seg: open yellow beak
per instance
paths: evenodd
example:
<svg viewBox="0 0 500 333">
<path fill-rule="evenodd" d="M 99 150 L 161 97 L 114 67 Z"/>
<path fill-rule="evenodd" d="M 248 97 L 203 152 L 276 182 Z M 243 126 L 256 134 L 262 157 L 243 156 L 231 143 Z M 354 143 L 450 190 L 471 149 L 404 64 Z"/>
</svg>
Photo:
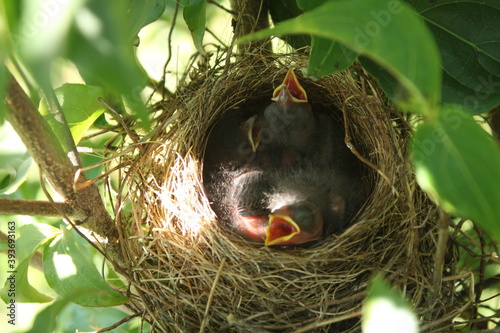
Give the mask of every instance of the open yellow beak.
<svg viewBox="0 0 500 333">
<path fill-rule="evenodd" d="M 259 144 L 262 133 L 262 129 L 257 126 L 255 122 L 257 115 L 255 115 L 246 120 L 245 123 L 245 129 L 247 132 L 247 138 L 252 148 L 253 152 L 256 152 Z"/>
<path fill-rule="evenodd" d="M 299 82 L 295 74 L 292 69 L 289 69 L 285 78 L 281 85 L 274 90 L 272 100 L 274 101 L 278 101 L 283 88 L 286 86 L 291 95 L 292 101 L 297 103 L 304 102 L 308 101 L 306 92 Z"/>
<path fill-rule="evenodd" d="M 301 232 L 300 227 L 296 224 L 294 220 L 288 216 L 284 215 L 270 215 L 269 222 L 269 226 L 266 230 L 266 234 L 265 245 L 267 246 L 284 244 L 293 237 Z"/>
</svg>

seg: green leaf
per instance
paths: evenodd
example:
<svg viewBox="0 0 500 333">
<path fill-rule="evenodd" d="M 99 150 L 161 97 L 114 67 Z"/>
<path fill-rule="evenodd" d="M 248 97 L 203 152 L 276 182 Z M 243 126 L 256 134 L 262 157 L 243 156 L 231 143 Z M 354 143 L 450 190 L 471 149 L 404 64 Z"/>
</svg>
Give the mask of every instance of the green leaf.
<svg viewBox="0 0 500 333">
<path fill-rule="evenodd" d="M 368 289 L 368 295 L 363 304 L 362 327 L 363 333 L 377 333 L 381 332 L 392 333 L 398 333 L 402 332 L 409 333 L 415 333 L 419 332 L 418 321 L 416 316 L 412 311 L 408 304 L 398 292 L 394 290 L 380 277 L 377 277 L 370 282 Z"/>
<path fill-rule="evenodd" d="M 183 3 L 184 4 L 183 15 L 185 21 L 191 33 L 193 38 L 194 44 L 197 49 L 201 54 L 205 54 L 203 47 L 203 39 L 205 30 L 206 20 L 206 0 L 184 0 Z"/>
<path fill-rule="evenodd" d="M 269 10 L 272 20 L 274 24 L 292 18 L 296 17 L 302 14 L 304 12 L 297 5 L 296 0 L 274 0 L 269 2 Z M 281 37 L 283 40 L 296 49 L 311 45 L 311 37 L 308 35 L 289 35 Z"/>
<path fill-rule="evenodd" d="M 473 89 L 467 87 L 461 84 L 452 77 L 447 72 L 443 72 L 443 102 L 458 104 L 463 106 L 470 114 L 480 114 L 488 111 L 499 105 L 500 101 L 499 100 L 500 94 L 483 94 Z M 496 86 L 499 79 L 494 79 L 497 81 L 484 81 L 486 85 Z M 486 80 L 490 80 L 494 77 L 490 76 Z"/>
<path fill-rule="evenodd" d="M 74 25 L 68 38 L 67 55 L 76 65 L 87 84 L 108 87 L 113 94 L 121 95 L 133 112 L 139 116 L 145 128 L 149 127 L 148 113 L 145 107 L 140 94 L 148 82 L 147 75 L 136 59 L 133 42 L 130 38 L 131 32 L 130 24 L 134 24 L 130 20 L 128 14 L 130 0 L 116 0 L 111 2 L 95 0 L 88 0 L 84 9 L 76 13 L 74 19 Z"/>
<path fill-rule="evenodd" d="M 54 59 L 62 55 L 67 44 L 68 34 L 71 28 L 75 14 L 81 10 L 85 0 L 77 0 L 73 1 L 48 3 L 44 0 L 33 0 L 29 1 L 22 1 L 22 16 L 18 23 L 17 32 L 14 38 L 15 44 L 20 54 L 21 58 L 27 66 L 34 77 L 45 91 L 51 88 L 50 76 L 51 74 L 51 64 Z"/>
<path fill-rule="evenodd" d="M 357 53 L 352 51 L 340 43 L 320 37 L 314 36 L 312 38 L 312 47 L 308 67 L 308 75 L 315 77 L 319 77 L 343 70 L 350 66 L 357 57 Z"/>
<path fill-rule="evenodd" d="M 242 38 L 237 42 L 241 43 L 274 35 L 297 34 L 310 34 L 339 42 L 358 53 L 363 54 L 381 65 L 400 82 L 405 91 L 397 100 L 401 107 L 417 112 L 429 114 L 436 108 L 440 101 L 441 81 L 440 62 L 439 53 L 430 33 L 416 13 L 407 5 L 398 1 L 358 0 L 340 0 L 326 3 L 296 18 L 277 24 L 274 28 L 263 30 Z"/>
<path fill-rule="evenodd" d="M 298 7 L 304 11 L 309 11 L 323 4 L 329 0 L 296 0 L 297 2 Z"/>
<path fill-rule="evenodd" d="M 34 164 L 33 160 L 28 153 L 23 143 L 10 124 L 7 122 L 0 126 L 0 194 L 10 194 L 16 191 L 25 181 L 29 172 Z"/>
<path fill-rule="evenodd" d="M 102 147 L 109 143 L 109 137 L 105 136 L 100 136 L 96 137 L 93 137 L 89 140 L 87 140 L 80 145 L 90 149 L 87 151 L 82 151 L 80 154 L 80 158 L 82 162 L 83 167 L 91 167 L 84 172 L 89 179 L 93 179 L 100 176 L 104 168 L 101 162 L 105 159 L 104 154 L 100 151 L 102 151 Z"/>
<path fill-rule="evenodd" d="M 33 326 L 27 333 L 52 332 L 58 332 L 58 322 L 55 320 L 64 309 L 71 301 L 70 297 L 56 299 L 53 303 L 38 313 L 34 321 Z"/>
<path fill-rule="evenodd" d="M 143 27 L 157 20 L 163 13 L 165 9 L 167 0 L 130 0 L 130 3 L 128 11 L 128 18 L 129 22 L 128 26 L 130 39 L 134 38 Z"/>
<path fill-rule="evenodd" d="M 29 259 L 18 262 L 20 263 L 16 267 L 15 272 L 11 273 L 7 270 L 7 279 L 5 285 L 0 291 L 0 295 L 3 301 L 7 303 L 10 299 L 15 298 L 16 302 L 25 303 L 42 303 L 49 302 L 53 299 L 37 291 L 29 282 L 28 277 Z M 11 282 L 15 282 L 15 293 L 13 298 L 11 292 L 12 292 Z"/>
<path fill-rule="evenodd" d="M 475 114 L 486 112 L 494 106 L 500 104 L 500 41 L 498 33 L 500 29 L 500 6 L 498 1 L 471 0 L 465 1 L 440 1 L 414 0 L 409 1 L 422 16 L 434 35 L 442 57 L 443 67 L 446 74 L 443 78 L 442 97 L 443 103 L 459 104 L 464 106 Z"/>
<path fill-rule="evenodd" d="M 130 299 L 122 295 L 110 287 L 101 276 L 95 267 L 88 253 L 71 232 L 63 229 L 63 234 L 57 237 L 50 245 L 45 248 L 43 259 L 46 279 L 49 285 L 62 297 L 70 297 L 73 302 L 83 306 L 115 306 L 126 302 Z M 84 293 L 75 296 L 76 291 Z"/>
<path fill-rule="evenodd" d="M 50 225 L 42 223 L 32 223 L 21 226 L 19 229 L 19 237 L 16 243 L 16 252 L 19 261 L 23 261 L 26 259 L 30 259 L 33 255 L 40 247 L 48 242 L 61 232 L 61 230 Z"/>
<path fill-rule="evenodd" d="M 54 321 L 58 324 L 58 331 L 43 331 L 46 332 L 78 332 L 94 332 L 98 328 L 102 328 L 109 327 L 130 315 L 116 308 L 109 307 L 105 308 L 101 307 L 82 307 L 73 303 L 69 303 L 59 314 Z M 146 324 L 141 328 L 141 318 L 136 318 L 121 325 L 109 332 L 116 333 L 146 333 L 151 331 L 146 328 L 150 327 Z"/>
<path fill-rule="evenodd" d="M 498 206 L 500 199 L 500 152 L 498 146 L 490 135 L 483 130 L 479 125 L 458 106 L 445 106 L 440 111 L 436 119 L 431 119 L 417 127 L 412 144 L 413 161 L 417 179 L 422 188 L 437 198 L 439 202 L 446 211 L 462 217 L 469 218 L 480 225 L 483 229 L 491 233 L 494 238 L 500 241 L 500 210 Z"/>
<path fill-rule="evenodd" d="M 395 77 L 380 65 L 368 58 L 364 56 L 359 56 L 358 59 L 360 63 L 366 71 L 376 78 L 380 87 L 384 90 L 385 94 L 392 100 L 397 100 L 398 96 L 402 96 L 405 94 L 405 90 L 401 83 L 397 81 Z"/>
<path fill-rule="evenodd" d="M 79 84 L 67 84 L 56 89 L 55 94 L 62 108 L 73 137 L 75 144 L 79 142 L 85 132 L 104 111 L 105 109 L 103 104 L 99 102 L 98 98 L 106 98 L 106 92 L 104 88 Z M 48 110 L 47 104 L 44 99 L 40 103 L 39 111 L 44 116 L 59 140 L 63 139 L 59 132 L 56 131 L 59 127 L 56 117 Z"/>
<path fill-rule="evenodd" d="M 2 0 L 4 1 L 0 1 L 0 16 L 4 20 L 1 20 L 1 25 L 5 24 L 5 31 L 9 31 L 9 33 L 15 34 L 19 34 L 18 30 L 19 22 L 24 1 L 8 1 Z M 4 38 L 8 36 L 8 34 L 2 35 Z"/>
<path fill-rule="evenodd" d="M 16 191 L 22 183 L 24 183 L 30 170 L 34 164 L 33 160 L 28 153 L 20 154 L 8 154 L 3 151 L 0 151 L 0 194 L 10 194 Z"/>
<path fill-rule="evenodd" d="M 50 94 L 51 88 L 50 74 L 52 61 L 61 57 L 66 57 L 74 63 L 87 83 L 106 87 L 116 95 L 121 95 L 127 104 L 141 119 L 145 127 L 149 127 L 149 118 L 140 94 L 148 82 L 147 75 L 136 59 L 132 38 L 142 26 L 148 23 L 161 12 L 162 1 L 141 2 L 129 0 L 102 1 L 96 0 L 82 0 L 48 3 L 44 0 L 24 1 L 22 17 L 19 28 L 14 40 L 21 58 L 46 94 Z M 129 10 L 138 11 L 133 13 Z"/>
<path fill-rule="evenodd" d="M 40 247 L 50 241 L 60 230 L 51 226 L 44 224 L 32 223 L 34 224 L 24 225 L 19 228 L 19 236 L 16 240 L 15 252 L 18 264 L 14 267 L 9 268 L 16 273 L 8 273 L 7 279 L 5 285 L 0 291 L 0 296 L 5 303 L 9 302 L 12 297 L 9 278 L 14 279 L 16 284 L 15 293 L 15 298 L 17 302 L 48 302 L 53 299 L 39 292 L 29 283 L 28 276 L 28 270 L 30 263 L 32 257 Z"/>
</svg>

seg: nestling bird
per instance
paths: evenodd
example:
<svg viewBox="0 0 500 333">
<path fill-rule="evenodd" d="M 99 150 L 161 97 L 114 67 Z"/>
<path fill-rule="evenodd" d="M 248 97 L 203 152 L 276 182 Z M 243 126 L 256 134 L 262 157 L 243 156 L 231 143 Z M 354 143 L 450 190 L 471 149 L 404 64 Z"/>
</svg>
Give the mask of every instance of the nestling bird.
<svg viewBox="0 0 500 333">
<path fill-rule="evenodd" d="M 266 160 L 267 163 L 278 162 L 285 166 L 293 163 L 293 156 L 306 152 L 310 150 L 315 137 L 315 129 L 316 121 L 310 104 L 307 99 L 307 95 L 293 71 L 289 70 L 282 84 L 275 89 L 271 98 L 274 102 L 269 105 L 263 110 L 252 116 L 245 122 L 245 128 L 247 132 L 247 138 L 251 145 L 254 152 L 262 152 L 259 156 L 262 161 L 267 157 L 272 156 L 272 160 Z M 281 157 L 279 159 L 275 158 L 277 154 Z"/>
<path fill-rule="evenodd" d="M 269 183 L 265 177 L 265 173 L 261 171 L 250 171 L 234 178 L 232 185 L 230 185 L 226 205 L 230 208 L 228 212 L 231 216 L 233 228 L 238 234 L 250 240 L 263 242 L 265 238 L 265 231 L 268 226 L 268 217 L 270 213 L 265 204 L 266 199 L 264 194 L 269 190 Z"/>
<path fill-rule="evenodd" d="M 268 203 L 269 215 L 269 226 L 266 232 L 265 245 L 284 245 L 308 243 L 333 233 L 337 233 L 345 228 L 350 223 L 362 204 L 364 198 L 359 196 L 359 192 L 363 190 L 361 180 L 357 182 L 331 168 L 319 169 L 312 165 L 306 167 L 295 168 L 284 172 L 272 172 L 269 176 L 271 190 L 266 193 L 264 202 Z"/>
<path fill-rule="evenodd" d="M 221 221 L 239 235 L 251 241 L 260 242 L 268 246 L 292 246 L 310 243 L 321 238 L 341 231 L 349 225 L 365 200 L 366 192 L 362 179 L 362 168 L 359 162 L 343 142 L 344 131 L 341 123 L 334 120 L 330 110 L 320 107 L 314 107 L 310 104 L 305 91 L 293 71 L 289 70 L 283 82 L 272 93 L 271 102 L 255 101 L 240 112 L 229 113 L 213 128 L 208 141 L 204 161 L 204 180 L 209 198 L 213 201 L 212 206 Z"/>
</svg>

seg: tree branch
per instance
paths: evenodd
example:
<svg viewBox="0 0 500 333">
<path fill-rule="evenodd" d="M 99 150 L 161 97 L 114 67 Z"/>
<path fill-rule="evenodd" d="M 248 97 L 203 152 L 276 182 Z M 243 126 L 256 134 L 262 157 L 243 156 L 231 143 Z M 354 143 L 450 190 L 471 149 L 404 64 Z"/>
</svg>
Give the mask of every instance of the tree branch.
<svg viewBox="0 0 500 333">
<path fill-rule="evenodd" d="M 106 236 L 110 242 L 116 242 L 118 238 L 116 227 L 112 219 L 105 209 L 98 189 L 95 185 L 87 186 L 78 186 L 88 180 L 83 173 L 79 172 L 79 168 L 75 166 L 66 154 L 49 126 L 14 78 L 9 76 L 6 101 L 8 106 L 6 115 L 8 120 L 21 138 L 31 156 L 32 156 L 51 185 L 62 197 L 64 201 L 72 210 L 71 216 L 79 223 L 86 223 L 86 228 L 102 236 Z"/>
<path fill-rule="evenodd" d="M 17 215 L 39 216 L 48 217 L 64 217 L 75 218 L 75 215 L 71 206 L 63 202 L 55 202 L 32 200 L 27 200 L 4 198 L 0 198 L 0 211 L 2 214 Z"/>
<path fill-rule="evenodd" d="M 233 15 L 234 32 L 235 38 L 239 38 L 243 36 L 269 27 L 269 0 L 231 0 L 231 7 L 234 14 Z M 271 53 L 272 49 L 269 39 L 264 39 L 246 43 L 239 46 L 239 50 L 242 54 L 255 48 L 265 52 Z"/>
</svg>

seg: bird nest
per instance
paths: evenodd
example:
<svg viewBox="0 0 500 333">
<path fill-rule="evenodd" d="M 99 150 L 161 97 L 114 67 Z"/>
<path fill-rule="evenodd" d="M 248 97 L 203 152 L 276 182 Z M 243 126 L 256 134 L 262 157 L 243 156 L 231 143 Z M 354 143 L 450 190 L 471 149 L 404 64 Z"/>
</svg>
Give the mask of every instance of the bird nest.
<svg viewBox="0 0 500 333">
<path fill-rule="evenodd" d="M 178 93 L 155 106 L 163 110 L 153 123 L 154 129 L 144 142 L 135 144 L 137 155 L 129 154 L 131 144 L 120 156 L 125 172 L 121 184 L 124 194 L 118 197 L 119 218 L 117 222 L 122 234 L 121 246 L 126 258 L 126 268 L 121 270 L 130 283 L 133 301 L 128 305 L 143 316 L 159 332 L 359 332 L 362 305 L 368 283 L 375 273 L 381 274 L 412 303 L 425 331 L 430 332 L 446 325 L 469 304 L 455 300 L 456 285 L 468 276 L 456 276 L 453 250 L 441 258 L 437 255 L 439 210 L 417 186 L 409 159 L 408 147 L 413 119 L 390 105 L 375 82 L 361 69 L 357 67 L 314 81 L 299 77 L 311 100 L 336 110 L 345 127 L 345 143 L 366 167 L 366 178 L 372 190 L 355 223 L 341 234 L 328 237 L 312 246 L 280 249 L 249 242 L 234 234 L 218 222 L 204 191 L 202 175 L 204 149 L 211 129 L 222 116 L 241 107 L 250 96 L 271 96 L 273 89 L 280 84 L 288 69 L 305 67 L 306 59 L 300 56 L 246 57 L 236 63 L 192 71 L 190 83 L 180 88 Z"/>
</svg>

